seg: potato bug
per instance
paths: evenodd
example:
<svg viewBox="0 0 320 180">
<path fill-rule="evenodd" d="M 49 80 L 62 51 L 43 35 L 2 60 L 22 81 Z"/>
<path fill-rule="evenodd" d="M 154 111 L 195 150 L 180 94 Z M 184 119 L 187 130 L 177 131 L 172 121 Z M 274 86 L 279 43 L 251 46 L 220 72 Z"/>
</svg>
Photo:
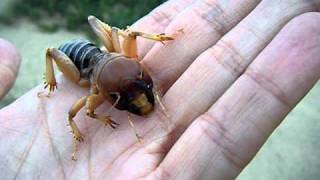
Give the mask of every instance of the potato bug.
<svg viewBox="0 0 320 180">
<path fill-rule="evenodd" d="M 68 121 L 75 139 L 79 141 L 83 141 L 83 136 L 73 119 L 80 109 L 85 108 L 87 116 L 98 120 L 114 128 L 118 125 L 110 116 L 99 115 L 95 113 L 95 109 L 105 101 L 109 101 L 112 105 L 111 108 L 115 107 L 120 110 L 125 110 L 131 113 L 142 116 L 146 115 L 153 111 L 156 99 L 164 110 L 164 108 L 160 101 L 159 97 L 155 92 L 153 82 L 148 72 L 137 59 L 137 47 L 136 38 L 141 37 L 161 42 L 166 41 L 173 40 L 173 37 L 163 34 L 150 34 L 137 31 L 133 31 L 128 28 L 126 30 L 122 30 L 115 27 L 111 27 L 93 16 L 89 16 L 88 21 L 93 30 L 102 42 L 106 50 L 102 50 L 87 40 L 82 39 L 69 41 L 56 48 L 48 48 L 46 52 L 46 64 L 45 87 L 49 89 L 49 95 L 57 86 L 53 68 L 53 61 L 66 78 L 82 87 L 90 87 L 90 94 L 81 98 L 74 103 L 71 108 L 68 115 Z M 122 37 L 123 41 L 121 44 L 119 36 Z M 132 122 L 129 117 L 130 125 L 133 126 Z M 136 135 L 139 139 L 137 132 Z"/>
</svg>

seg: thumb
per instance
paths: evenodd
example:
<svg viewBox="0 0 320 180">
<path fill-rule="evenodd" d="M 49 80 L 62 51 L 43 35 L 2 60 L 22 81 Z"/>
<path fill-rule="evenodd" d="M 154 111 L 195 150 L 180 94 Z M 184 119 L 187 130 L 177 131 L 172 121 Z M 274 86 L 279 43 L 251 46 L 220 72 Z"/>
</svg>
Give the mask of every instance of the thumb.
<svg viewBox="0 0 320 180">
<path fill-rule="evenodd" d="M 17 76 L 17 74 L 20 64 L 21 58 L 20 60 L 20 55 L 16 48 L 9 42 L 0 38 L 0 100 L 5 96 L 12 86 Z"/>
</svg>

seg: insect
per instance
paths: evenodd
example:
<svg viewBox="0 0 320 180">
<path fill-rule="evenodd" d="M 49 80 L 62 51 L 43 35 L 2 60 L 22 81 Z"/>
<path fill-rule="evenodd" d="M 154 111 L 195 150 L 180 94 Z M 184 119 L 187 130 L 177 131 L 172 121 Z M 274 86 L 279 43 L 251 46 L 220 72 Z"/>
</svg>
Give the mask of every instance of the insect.
<svg viewBox="0 0 320 180">
<path fill-rule="evenodd" d="M 163 34 L 150 34 L 137 31 L 133 31 L 128 28 L 126 30 L 122 30 L 115 27 L 111 27 L 93 16 L 89 16 L 88 21 L 92 29 L 102 42 L 107 51 L 100 49 L 93 44 L 86 40 L 75 40 L 63 44 L 58 48 L 48 48 L 46 52 L 46 63 L 45 88 L 49 88 L 49 94 L 55 90 L 57 86 L 53 68 L 53 61 L 66 78 L 82 87 L 90 87 L 90 94 L 79 99 L 72 106 L 68 114 L 68 121 L 75 139 L 80 142 L 84 140 L 82 134 L 73 119 L 82 108 L 86 108 L 86 115 L 90 117 L 98 120 L 113 128 L 120 124 L 112 120 L 110 116 L 106 116 L 95 113 L 95 109 L 106 100 L 112 104 L 111 108 L 115 107 L 120 110 L 125 110 L 131 113 L 142 116 L 151 113 L 154 108 L 155 100 L 159 100 L 161 107 L 163 107 L 158 96 L 155 91 L 153 85 L 153 81 L 145 67 L 138 61 L 137 54 L 137 46 L 136 39 L 138 36 L 160 42 L 173 40 L 173 37 Z M 120 36 L 124 41 L 120 43 Z M 133 125 L 129 119 L 131 125 Z"/>
</svg>

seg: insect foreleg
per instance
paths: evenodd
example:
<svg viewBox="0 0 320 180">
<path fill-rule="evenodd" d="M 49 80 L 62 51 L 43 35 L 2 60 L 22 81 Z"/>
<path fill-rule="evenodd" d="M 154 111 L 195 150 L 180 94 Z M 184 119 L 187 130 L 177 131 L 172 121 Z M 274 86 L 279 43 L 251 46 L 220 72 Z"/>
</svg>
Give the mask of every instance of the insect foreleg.
<svg viewBox="0 0 320 180">
<path fill-rule="evenodd" d="M 157 34 L 151 34 L 143 32 L 130 30 L 130 29 L 125 30 L 130 34 L 135 35 L 133 36 L 138 36 L 148 39 L 161 42 L 172 40 L 174 40 L 174 37 L 163 34 L 165 33 Z"/>
<path fill-rule="evenodd" d="M 120 125 L 118 123 L 114 122 L 111 118 L 111 116 L 107 116 L 99 115 L 94 112 L 96 108 L 102 104 L 105 100 L 103 96 L 100 94 L 91 94 L 88 98 L 86 104 L 86 112 L 89 117 L 96 119 L 102 122 L 106 125 L 108 125 L 115 129 L 116 125 Z"/>
</svg>

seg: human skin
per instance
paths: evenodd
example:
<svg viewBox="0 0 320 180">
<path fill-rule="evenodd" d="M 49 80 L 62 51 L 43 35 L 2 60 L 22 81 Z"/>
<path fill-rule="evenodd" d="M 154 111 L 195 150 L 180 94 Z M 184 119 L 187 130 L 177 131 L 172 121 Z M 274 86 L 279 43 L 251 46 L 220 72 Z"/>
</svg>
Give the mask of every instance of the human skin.
<svg viewBox="0 0 320 180">
<path fill-rule="evenodd" d="M 17 74 L 19 68 L 20 62 L 20 56 L 15 47 L 9 42 L 0 38 L 0 100 L 1 100 L 11 87 L 13 84 Z"/>
<path fill-rule="evenodd" d="M 165 118 L 159 107 L 148 117 L 133 116 L 137 130 L 143 138 L 143 143 L 138 142 L 127 120 L 127 113 L 115 110 L 110 114 L 120 125 L 115 130 L 104 126 L 99 122 L 86 117 L 82 110 L 74 119 L 85 136 L 85 142 L 81 144 L 76 161 L 71 160 L 73 149 L 73 140 L 66 120 L 69 109 L 75 101 L 89 92 L 68 81 L 62 76 L 58 76 L 58 90 L 54 92 L 50 98 L 38 98 L 37 93 L 43 91 L 42 85 L 36 87 L 13 103 L 0 111 L 0 168 L 5 179 L 129 179 L 233 179 L 241 172 L 254 156 L 272 132 L 290 111 L 320 78 L 320 15 L 317 11 L 320 7 L 320 0 L 311 1 L 299 0 L 286 1 L 270 0 L 259 1 L 251 0 L 228 1 L 222 0 L 171 0 L 158 8 L 134 24 L 132 28 L 145 31 L 173 33 L 182 28 L 184 33 L 165 45 L 139 39 L 139 55 L 163 94 L 162 100 L 170 115 L 170 119 Z M 111 104 L 105 103 L 96 111 L 102 115 Z"/>
</svg>

